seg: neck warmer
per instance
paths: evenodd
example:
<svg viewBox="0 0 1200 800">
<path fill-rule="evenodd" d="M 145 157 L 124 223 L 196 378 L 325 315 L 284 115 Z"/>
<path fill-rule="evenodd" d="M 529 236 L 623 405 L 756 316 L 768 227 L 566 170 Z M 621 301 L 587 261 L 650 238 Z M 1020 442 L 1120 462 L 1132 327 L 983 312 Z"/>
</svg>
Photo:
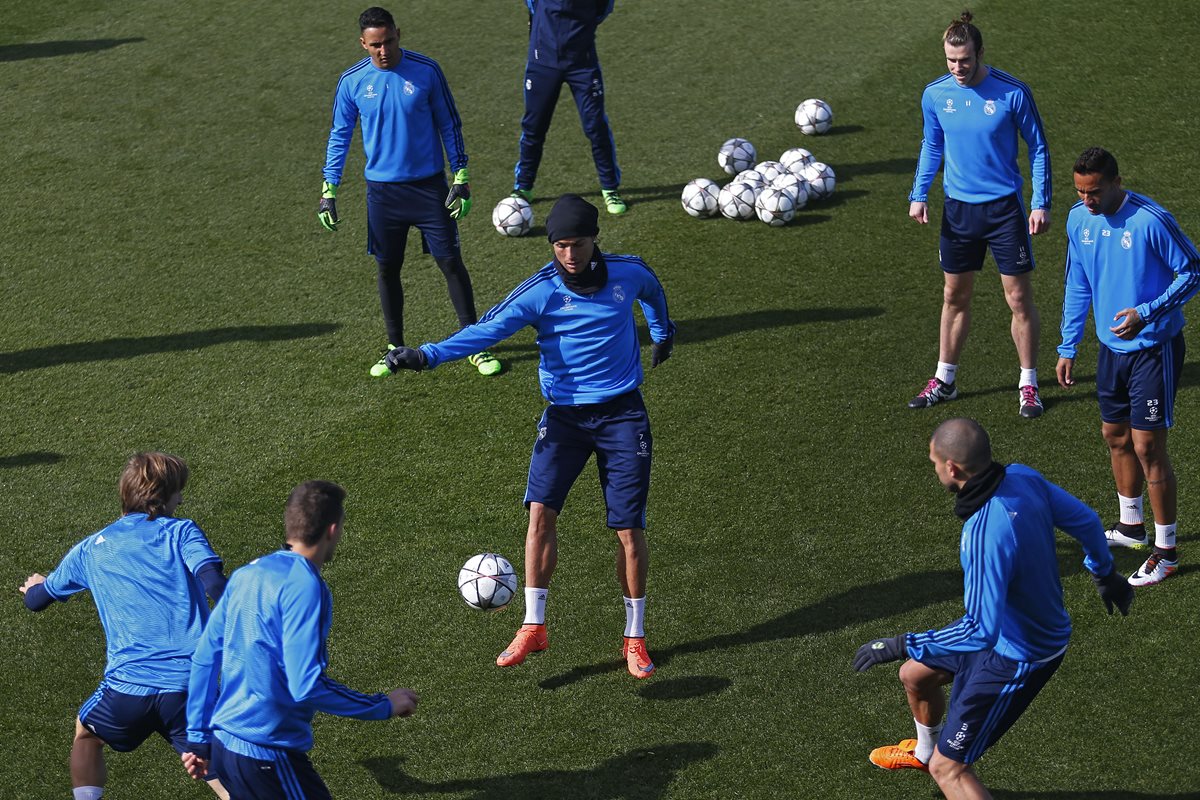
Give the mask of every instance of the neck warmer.
<svg viewBox="0 0 1200 800">
<path fill-rule="evenodd" d="M 964 483 L 957 493 L 954 511 L 955 515 L 964 521 L 968 519 L 982 507 L 994 494 L 1005 477 L 1006 470 L 1004 465 L 993 461 L 985 470 L 972 477 Z"/>
<path fill-rule="evenodd" d="M 554 265 L 558 274 L 567 288 L 579 294 L 591 294 L 603 288 L 607 281 L 607 267 L 602 253 L 598 249 L 594 254 L 589 266 L 582 272 L 578 274 L 571 274 L 555 259 Z"/>
</svg>

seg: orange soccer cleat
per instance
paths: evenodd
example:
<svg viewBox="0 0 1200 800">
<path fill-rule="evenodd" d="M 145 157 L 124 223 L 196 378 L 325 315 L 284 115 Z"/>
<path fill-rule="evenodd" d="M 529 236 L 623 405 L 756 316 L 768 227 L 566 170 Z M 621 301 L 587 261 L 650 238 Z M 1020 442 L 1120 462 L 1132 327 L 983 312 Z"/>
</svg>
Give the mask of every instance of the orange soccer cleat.
<svg viewBox="0 0 1200 800">
<path fill-rule="evenodd" d="M 622 653 L 626 660 L 629 673 L 636 678 L 642 679 L 650 677 L 655 672 L 655 666 L 647 651 L 644 637 L 624 637 Z"/>
<path fill-rule="evenodd" d="M 548 639 L 545 624 L 523 624 L 508 647 L 497 657 L 496 664 L 501 667 L 515 666 L 524 662 L 528 654 L 532 652 L 539 652 L 548 649 Z"/>
<path fill-rule="evenodd" d="M 914 753 L 917 743 L 917 739 L 906 739 L 901 741 L 896 745 L 890 745 L 877 748 L 870 753 L 869 760 L 872 764 L 887 770 L 916 769 L 928 772 L 928 765 L 915 757 Z"/>
</svg>

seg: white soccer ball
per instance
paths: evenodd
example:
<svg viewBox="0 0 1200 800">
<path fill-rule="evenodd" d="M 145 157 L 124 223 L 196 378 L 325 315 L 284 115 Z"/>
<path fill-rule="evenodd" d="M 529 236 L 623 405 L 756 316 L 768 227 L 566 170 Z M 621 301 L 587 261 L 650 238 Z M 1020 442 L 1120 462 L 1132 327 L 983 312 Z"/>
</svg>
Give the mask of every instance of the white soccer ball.
<svg viewBox="0 0 1200 800">
<path fill-rule="evenodd" d="M 756 164 L 753 169 L 763 176 L 767 184 L 771 184 L 775 179 L 788 170 L 782 163 L 777 161 L 768 160 Z"/>
<path fill-rule="evenodd" d="M 755 203 L 755 210 L 758 217 L 762 222 L 774 227 L 782 226 L 791 220 L 795 214 L 795 207 L 791 195 L 784 190 L 768 187 L 760 192 Z"/>
<path fill-rule="evenodd" d="M 730 219 L 742 219 L 747 220 L 753 218 L 755 214 L 755 204 L 757 193 L 754 187 L 749 184 L 735 181 L 721 188 L 718 199 L 719 208 L 722 215 Z"/>
<path fill-rule="evenodd" d="M 469 558 L 459 572 L 458 587 L 461 595 L 468 605 L 478 610 L 501 609 L 509 603 L 517 591 L 518 580 L 511 564 L 502 556 L 492 553 L 482 553 Z"/>
<path fill-rule="evenodd" d="M 697 178 L 685 185 L 681 198 L 683 208 L 692 217 L 709 217 L 715 215 L 718 210 L 718 199 L 720 188 L 714 181 L 704 178 Z"/>
<path fill-rule="evenodd" d="M 806 149 L 797 147 L 785 151 L 780 157 L 779 162 L 790 171 L 798 175 L 800 174 L 803 167 L 814 160 L 813 154 Z"/>
<path fill-rule="evenodd" d="M 743 138 L 732 138 L 723 143 L 717 155 L 718 164 L 727 174 L 734 175 L 743 170 L 750 168 L 757 160 L 757 153 L 753 144 Z"/>
<path fill-rule="evenodd" d="M 770 184 L 774 188 L 789 194 L 792 198 L 795 210 L 801 210 L 807 203 L 809 194 L 807 181 L 795 173 L 787 172 Z"/>
<path fill-rule="evenodd" d="M 830 106 L 822 100 L 816 99 L 809 99 L 802 102 L 797 108 L 795 114 L 795 122 L 803 134 L 810 135 L 826 133 L 832 125 L 832 112 Z"/>
<path fill-rule="evenodd" d="M 495 207 L 492 214 L 492 224 L 501 235 L 513 237 L 522 236 L 529 232 L 533 224 L 533 212 L 530 203 L 523 198 L 510 196 L 502 199 Z"/>
<path fill-rule="evenodd" d="M 768 178 L 755 169 L 745 169 L 738 173 L 731 182 L 735 182 L 746 183 L 754 186 L 757 191 L 769 184 Z"/>
<path fill-rule="evenodd" d="M 806 166 L 802 176 L 808 184 L 809 199 L 820 200 L 827 199 L 834 191 L 836 183 L 836 176 L 832 168 L 821 162 L 814 161 Z"/>
</svg>

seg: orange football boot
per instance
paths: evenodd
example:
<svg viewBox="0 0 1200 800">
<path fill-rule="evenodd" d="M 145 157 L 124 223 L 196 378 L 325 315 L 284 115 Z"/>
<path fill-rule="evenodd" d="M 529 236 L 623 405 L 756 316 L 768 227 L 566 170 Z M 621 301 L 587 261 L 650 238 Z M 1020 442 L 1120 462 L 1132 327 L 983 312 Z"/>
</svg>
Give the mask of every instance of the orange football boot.
<svg viewBox="0 0 1200 800">
<path fill-rule="evenodd" d="M 655 672 L 655 667 L 647 651 L 644 637 L 624 637 L 622 653 L 626 660 L 629 673 L 636 678 L 642 679 L 650 677 Z"/>
<path fill-rule="evenodd" d="M 528 654 L 532 652 L 539 652 L 548 649 L 548 638 L 545 624 L 523 624 L 508 647 L 497 657 L 496 664 L 501 667 L 515 666 L 524 662 Z"/>
<path fill-rule="evenodd" d="M 874 749 L 869 756 L 869 761 L 878 767 L 889 770 L 912 769 L 917 769 L 928 772 L 929 766 L 916 758 L 914 754 L 917 743 L 917 739 L 905 739 L 894 745 L 885 746 Z"/>
</svg>

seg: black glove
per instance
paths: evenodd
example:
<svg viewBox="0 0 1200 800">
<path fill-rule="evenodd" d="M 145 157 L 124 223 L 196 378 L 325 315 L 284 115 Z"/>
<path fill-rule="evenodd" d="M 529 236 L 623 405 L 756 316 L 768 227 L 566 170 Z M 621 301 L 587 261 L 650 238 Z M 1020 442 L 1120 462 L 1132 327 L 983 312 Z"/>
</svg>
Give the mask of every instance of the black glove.
<svg viewBox="0 0 1200 800">
<path fill-rule="evenodd" d="M 894 637 L 877 639 L 863 645 L 857 650 L 853 663 L 854 669 L 860 672 L 864 671 L 876 665 L 902 659 L 906 657 L 905 633 Z"/>
<path fill-rule="evenodd" d="M 420 349 L 403 346 L 391 349 L 385 358 L 386 365 L 393 373 L 400 369 L 419 371 L 425 368 L 427 364 L 426 358 Z"/>
<path fill-rule="evenodd" d="M 1107 575 L 1100 577 L 1092 574 L 1091 577 L 1101 598 L 1105 604 L 1109 615 L 1113 615 L 1114 605 L 1120 611 L 1123 616 L 1127 616 L 1134 597 L 1134 591 L 1125 577 L 1120 575 L 1114 567 Z"/>
<path fill-rule="evenodd" d="M 652 368 L 656 367 L 671 356 L 673 348 L 673 335 L 662 342 L 652 342 L 651 365 Z"/>
</svg>

